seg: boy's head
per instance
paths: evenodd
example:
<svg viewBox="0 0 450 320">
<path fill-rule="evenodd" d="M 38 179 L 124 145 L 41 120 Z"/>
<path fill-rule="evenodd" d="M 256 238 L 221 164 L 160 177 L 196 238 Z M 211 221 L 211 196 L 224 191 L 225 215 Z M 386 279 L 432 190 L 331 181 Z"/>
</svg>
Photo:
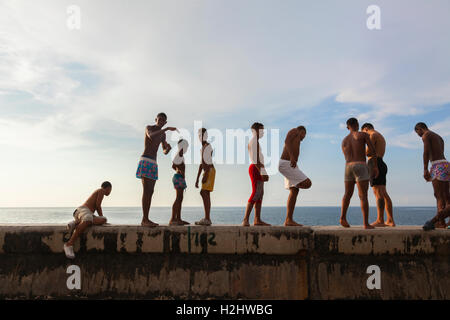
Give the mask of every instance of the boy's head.
<svg viewBox="0 0 450 320">
<path fill-rule="evenodd" d="M 420 122 L 415 125 L 415 132 L 419 135 L 417 136 L 422 137 L 425 132 L 428 131 L 428 128 L 426 124 L 422 122 Z"/>
<path fill-rule="evenodd" d="M 110 195 L 112 188 L 112 184 L 108 181 L 106 181 L 101 184 L 101 188 L 104 189 L 106 197 L 107 196 L 109 196 L 109 193 Z"/>
<path fill-rule="evenodd" d="M 299 130 L 300 137 L 300 141 L 304 141 L 302 140 L 305 138 L 306 134 L 306 128 L 302 125 L 301 125 L 297 127 L 298 132 Z"/>
<path fill-rule="evenodd" d="M 159 127 L 163 127 L 167 122 L 167 115 L 164 113 L 160 113 L 156 116 L 155 121 L 157 126 Z"/>
<path fill-rule="evenodd" d="M 198 135 L 199 139 L 202 143 L 204 141 L 206 142 L 208 137 L 207 130 L 204 128 L 202 128 L 198 130 Z"/>
<path fill-rule="evenodd" d="M 370 123 L 364 123 L 361 128 L 361 131 L 364 132 L 368 133 L 369 131 L 374 130 L 374 128 L 372 124 Z"/>
<path fill-rule="evenodd" d="M 355 131 L 358 131 L 359 129 L 359 123 L 357 119 L 355 118 L 349 118 L 346 123 L 347 125 L 347 129 Z"/>
<path fill-rule="evenodd" d="M 264 136 L 264 125 L 262 123 L 256 122 L 251 126 L 253 136 L 254 135 L 257 135 L 258 138 L 260 138 Z"/>
<path fill-rule="evenodd" d="M 184 139 L 180 139 L 177 144 L 178 145 L 178 149 L 180 153 L 180 155 L 181 155 L 185 154 L 187 150 L 189 145 L 188 141 Z"/>
</svg>

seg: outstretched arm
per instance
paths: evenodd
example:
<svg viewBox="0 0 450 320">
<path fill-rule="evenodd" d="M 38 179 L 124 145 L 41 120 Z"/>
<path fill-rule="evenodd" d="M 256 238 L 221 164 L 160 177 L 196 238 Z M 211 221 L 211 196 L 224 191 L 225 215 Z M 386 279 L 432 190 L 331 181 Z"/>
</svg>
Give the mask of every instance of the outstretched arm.
<svg viewBox="0 0 450 320">
<path fill-rule="evenodd" d="M 167 127 L 163 129 L 162 128 L 158 129 L 157 127 L 153 126 L 147 126 L 146 131 L 146 135 L 151 139 L 163 134 L 167 131 L 178 131 L 178 129 L 174 127 Z"/>
</svg>

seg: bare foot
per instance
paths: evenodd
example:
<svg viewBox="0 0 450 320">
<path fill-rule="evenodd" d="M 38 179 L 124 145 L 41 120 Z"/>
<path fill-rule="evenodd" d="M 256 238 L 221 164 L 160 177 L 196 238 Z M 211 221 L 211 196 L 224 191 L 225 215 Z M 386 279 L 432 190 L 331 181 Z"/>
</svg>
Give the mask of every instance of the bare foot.
<svg viewBox="0 0 450 320">
<path fill-rule="evenodd" d="M 300 226 L 300 227 L 304 225 L 297 223 L 293 220 L 286 220 L 284 224 L 284 226 Z"/>
<path fill-rule="evenodd" d="M 386 227 L 387 225 L 383 222 L 376 221 L 372 223 L 371 226 L 376 227 Z"/>
<path fill-rule="evenodd" d="M 190 225 L 190 223 L 186 221 L 182 220 L 179 220 L 179 222 L 183 225 Z"/>
<path fill-rule="evenodd" d="M 270 226 L 270 224 L 263 222 L 265 221 L 260 220 L 259 221 L 255 221 L 254 224 L 254 226 Z"/>
<path fill-rule="evenodd" d="M 447 226 L 445 222 L 443 221 L 438 221 L 435 223 L 435 227 L 438 228 L 446 228 Z"/>
<path fill-rule="evenodd" d="M 175 220 L 170 220 L 169 222 L 169 226 L 176 226 L 183 225 L 179 222 L 181 221 Z"/>
<path fill-rule="evenodd" d="M 343 227 L 347 228 L 351 227 L 350 226 L 346 220 L 347 219 L 340 219 L 340 223 Z"/>
<path fill-rule="evenodd" d="M 146 227 L 154 227 L 158 226 L 158 224 L 153 222 L 149 220 L 145 221 L 144 220 L 141 222 L 141 226 Z"/>
<path fill-rule="evenodd" d="M 364 229 L 375 229 L 375 227 L 371 225 L 364 225 Z"/>
<path fill-rule="evenodd" d="M 386 221 L 385 224 L 386 226 L 391 227 L 395 227 L 396 226 L 394 222 L 392 221 Z"/>
<path fill-rule="evenodd" d="M 242 225 L 242 226 L 247 227 L 251 226 L 250 225 L 248 220 L 243 220 Z"/>
</svg>

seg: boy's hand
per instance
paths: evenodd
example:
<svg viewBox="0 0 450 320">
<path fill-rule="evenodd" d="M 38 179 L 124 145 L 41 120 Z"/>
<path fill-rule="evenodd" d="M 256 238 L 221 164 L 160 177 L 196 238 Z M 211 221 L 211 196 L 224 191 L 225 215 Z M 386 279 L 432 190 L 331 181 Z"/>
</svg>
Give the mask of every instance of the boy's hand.
<svg viewBox="0 0 450 320">
<path fill-rule="evenodd" d="M 199 188 L 199 183 L 198 179 L 195 183 L 195 187 L 198 188 Z"/>
<path fill-rule="evenodd" d="M 427 169 L 425 170 L 424 171 L 424 178 L 427 182 L 431 181 L 431 175 L 428 169 Z"/>
<path fill-rule="evenodd" d="M 379 174 L 379 172 L 378 167 L 374 167 L 373 169 L 372 176 L 374 178 L 378 178 Z"/>
<path fill-rule="evenodd" d="M 179 130 L 175 127 L 166 127 L 165 130 L 168 131 L 175 131 L 179 132 Z"/>
<path fill-rule="evenodd" d="M 170 144 L 167 144 L 165 149 L 163 149 L 163 153 L 166 155 L 170 152 L 171 148 Z"/>
<path fill-rule="evenodd" d="M 267 175 L 262 175 L 262 180 L 265 182 L 269 181 L 269 176 Z"/>
<path fill-rule="evenodd" d="M 294 168 L 297 166 L 297 162 L 296 161 L 291 159 L 290 161 L 290 165 L 293 169 Z"/>
</svg>

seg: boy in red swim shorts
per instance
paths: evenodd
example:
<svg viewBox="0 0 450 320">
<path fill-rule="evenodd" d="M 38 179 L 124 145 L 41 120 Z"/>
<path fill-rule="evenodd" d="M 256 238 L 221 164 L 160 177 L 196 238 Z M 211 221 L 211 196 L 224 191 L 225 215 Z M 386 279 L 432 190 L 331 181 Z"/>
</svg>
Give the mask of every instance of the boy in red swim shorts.
<svg viewBox="0 0 450 320">
<path fill-rule="evenodd" d="M 261 220 L 260 214 L 261 214 L 262 201 L 264 192 L 264 182 L 268 181 L 268 176 L 264 166 L 264 161 L 258 140 L 264 135 L 264 128 L 263 124 L 255 122 L 251 127 L 253 136 L 250 140 L 248 147 L 249 154 L 251 163 L 249 167 L 249 174 L 252 186 L 252 193 L 248 201 L 242 226 L 249 226 L 249 216 L 254 206 L 255 208 L 255 214 L 254 225 L 257 226 L 271 226 L 270 225 Z"/>
</svg>

